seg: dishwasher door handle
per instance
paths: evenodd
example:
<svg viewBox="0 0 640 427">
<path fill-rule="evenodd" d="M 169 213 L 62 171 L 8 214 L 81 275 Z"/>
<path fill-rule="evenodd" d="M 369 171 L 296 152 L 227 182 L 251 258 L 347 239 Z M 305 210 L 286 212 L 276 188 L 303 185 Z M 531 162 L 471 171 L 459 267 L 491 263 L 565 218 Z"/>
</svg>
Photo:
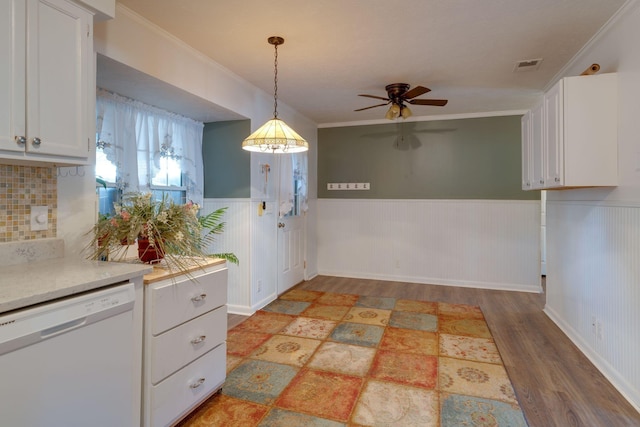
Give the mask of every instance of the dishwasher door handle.
<svg viewBox="0 0 640 427">
<path fill-rule="evenodd" d="M 63 333 L 68 331 L 82 326 L 86 323 L 87 319 L 86 317 L 81 318 L 69 321 L 56 326 L 51 327 L 41 331 L 40 336 L 43 339 L 45 339 L 58 334 Z"/>
</svg>

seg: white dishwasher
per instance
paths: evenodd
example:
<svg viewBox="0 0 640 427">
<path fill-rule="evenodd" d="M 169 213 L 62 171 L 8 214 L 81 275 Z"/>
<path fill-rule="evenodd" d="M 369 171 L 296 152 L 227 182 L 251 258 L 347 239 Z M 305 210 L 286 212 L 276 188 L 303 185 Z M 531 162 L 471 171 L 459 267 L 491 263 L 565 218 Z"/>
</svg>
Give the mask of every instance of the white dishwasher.
<svg viewBox="0 0 640 427">
<path fill-rule="evenodd" d="M 134 285 L 129 282 L 0 315 L 0 423 L 4 426 L 36 427 L 45 426 L 110 427 L 131 426 L 133 412 L 134 332 L 133 309 L 135 298 Z"/>
</svg>

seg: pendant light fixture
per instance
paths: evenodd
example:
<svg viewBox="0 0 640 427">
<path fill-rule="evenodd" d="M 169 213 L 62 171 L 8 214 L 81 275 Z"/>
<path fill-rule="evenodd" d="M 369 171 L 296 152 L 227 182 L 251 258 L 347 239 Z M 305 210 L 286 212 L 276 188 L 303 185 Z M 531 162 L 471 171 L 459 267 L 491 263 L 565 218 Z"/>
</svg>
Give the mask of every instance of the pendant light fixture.
<svg viewBox="0 0 640 427">
<path fill-rule="evenodd" d="M 274 63 L 274 118 L 267 122 L 243 141 L 242 146 L 243 150 L 258 152 L 285 153 L 296 153 L 306 151 L 310 148 L 307 141 L 299 135 L 284 122 L 278 118 L 277 107 L 277 70 L 278 46 L 284 43 L 284 38 L 277 36 L 268 37 L 268 43 L 274 46 L 275 50 Z"/>
</svg>

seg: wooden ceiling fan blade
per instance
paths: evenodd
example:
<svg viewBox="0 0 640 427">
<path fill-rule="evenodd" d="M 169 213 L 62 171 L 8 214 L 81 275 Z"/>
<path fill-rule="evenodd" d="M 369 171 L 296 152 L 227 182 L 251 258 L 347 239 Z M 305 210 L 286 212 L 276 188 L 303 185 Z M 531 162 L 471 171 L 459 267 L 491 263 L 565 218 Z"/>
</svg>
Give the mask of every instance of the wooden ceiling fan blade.
<svg viewBox="0 0 640 427">
<path fill-rule="evenodd" d="M 361 111 L 369 109 L 378 107 L 387 105 L 389 103 L 382 103 L 384 104 L 379 104 L 363 108 L 354 110 L 355 111 Z"/>
<path fill-rule="evenodd" d="M 377 96 L 365 94 L 359 94 L 358 96 L 366 97 L 383 100 L 386 101 L 390 101 L 390 99 L 388 98 Z"/>
<path fill-rule="evenodd" d="M 415 100 L 408 100 L 407 102 L 413 105 L 420 105 L 439 106 L 445 106 L 448 102 L 448 100 L 438 99 L 419 99 Z"/>
<path fill-rule="evenodd" d="M 403 94 L 402 97 L 405 99 L 411 99 L 418 96 L 422 95 L 431 91 L 430 89 L 422 86 L 416 86 Z"/>
</svg>

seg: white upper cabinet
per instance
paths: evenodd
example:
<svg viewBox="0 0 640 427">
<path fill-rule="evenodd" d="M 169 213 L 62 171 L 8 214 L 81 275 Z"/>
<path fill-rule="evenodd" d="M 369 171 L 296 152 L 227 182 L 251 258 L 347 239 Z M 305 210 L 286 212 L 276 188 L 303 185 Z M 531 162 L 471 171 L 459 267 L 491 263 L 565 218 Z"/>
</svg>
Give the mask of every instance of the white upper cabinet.
<svg viewBox="0 0 640 427">
<path fill-rule="evenodd" d="M 93 15 L 84 9 L 66 0 L 9 0 L 0 3 L 0 54 L 4 60 L 0 63 L 0 161 L 17 162 L 44 162 L 61 165 L 91 164 L 94 127 L 90 110 L 93 104 L 91 96 L 95 96 L 93 85 Z"/>
<path fill-rule="evenodd" d="M 569 77 L 562 79 L 544 95 L 542 104 L 528 112 L 523 119 L 523 127 L 527 120 L 531 129 L 528 133 L 530 140 L 525 140 L 525 132 L 523 128 L 523 190 L 605 186 L 616 186 L 618 182 L 617 120 L 618 98 L 616 73 L 597 75 Z M 533 130 L 537 109 L 541 111 L 538 131 Z M 531 153 L 539 153 L 541 161 L 536 165 L 536 154 L 530 154 L 525 161 L 524 149 Z M 527 186 L 528 179 L 531 185 Z"/>
</svg>

